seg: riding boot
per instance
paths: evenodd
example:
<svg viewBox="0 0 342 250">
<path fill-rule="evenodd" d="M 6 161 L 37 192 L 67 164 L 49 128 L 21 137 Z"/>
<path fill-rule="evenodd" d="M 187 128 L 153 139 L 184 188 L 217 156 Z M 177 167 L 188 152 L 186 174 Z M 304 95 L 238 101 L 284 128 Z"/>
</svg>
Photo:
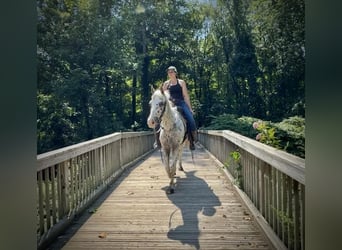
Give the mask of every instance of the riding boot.
<svg viewBox="0 0 342 250">
<path fill-rule="evenodd" d="M 197 140 L 197 131 L 195 130 L 196 131 L 191 131 L 191 133 L 189 135 L 189 141 L 190 145 L 189 146 L 190 150 L 195 150 L 195 146 L 194 144 Z"/>
<path fill-rule="evenodd" d="M 197 142 L 198 138 L 197 134 L 197 130 L 193 130 L 195 131 L 191 131 L 192 138 L 194 142 Z"/>
</svg>

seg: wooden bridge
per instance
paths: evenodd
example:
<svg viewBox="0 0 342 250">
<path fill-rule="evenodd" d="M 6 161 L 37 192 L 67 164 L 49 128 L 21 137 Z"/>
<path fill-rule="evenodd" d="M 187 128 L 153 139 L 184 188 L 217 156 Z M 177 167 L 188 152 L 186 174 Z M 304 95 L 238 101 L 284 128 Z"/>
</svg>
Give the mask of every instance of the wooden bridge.
<svg viewBox="0 0 342 250">
<path fill-rule="evenodd" d="M 168 185 L 168 179 L 161 162 L 160 153 L 152 149 L 154 138 L 150 132 L 118 133 L 47 153 L 38 156 L 37 189 L 39 199 L 37 206 L 37 240 L 39 249 L 207 249 L 304 249 L 304 217 L 305 171 L 304 160 L 229 131 L 200 131 L 199 142 L 193 156 L 189 150 L 183 152 L 183 162 L 184 172 L 177 171 L 177 181 L 175 193 L 167 196 L 165 189 Z M 240 154 L 240 160 L 234 160 L 230 156 L 232 152 Z"/>
</svg>

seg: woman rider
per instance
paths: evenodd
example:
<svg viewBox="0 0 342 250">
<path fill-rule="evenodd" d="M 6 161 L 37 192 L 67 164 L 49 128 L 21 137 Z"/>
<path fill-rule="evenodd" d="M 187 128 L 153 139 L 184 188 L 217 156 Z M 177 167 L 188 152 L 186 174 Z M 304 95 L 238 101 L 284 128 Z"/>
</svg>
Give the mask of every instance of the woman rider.
<svg viewBox="0 0 342 250">
<path fill-rule="evenodd" d="M 186 84 L 184 80 L 178 78 L 177 74 L 178 74 L 176 67 L 172 66 L 167 68 L 167 72 L 169 79 L 163 83 L 161 87 L 164 91 L 168 91 L 170 95 L 170 99 L 176 106 L 181 108 L 183 115 L 187 122 L 188 136 L 190 144 L 190 150 L 194 150 L 195 148 L 194 142 L 198 141 L 197 140 L 197 132 L 196 125 L 195 121 L 193 117 L 193 111 L 191 105 L 189 96 Z M 159 133 L 157 136 L 157 143 L 160 148 Z"/>
</svg>

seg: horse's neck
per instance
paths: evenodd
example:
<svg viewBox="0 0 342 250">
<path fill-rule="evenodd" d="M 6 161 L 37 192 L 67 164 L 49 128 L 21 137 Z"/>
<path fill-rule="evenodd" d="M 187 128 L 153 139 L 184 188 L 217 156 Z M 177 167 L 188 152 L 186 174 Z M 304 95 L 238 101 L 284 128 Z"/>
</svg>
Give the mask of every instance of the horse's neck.
<svg viewBox="0 0 342 250">
<path fill-rule="evenodd" d="M 164 112 L 161 124 L 164 129 L 168 130 L 172 129 L 175 125 L 176 119 L 175 113 L 172 111 L 171 106 L 169 102 L 170 101 L 166 101 L 165 112 Z"/>
</svg>

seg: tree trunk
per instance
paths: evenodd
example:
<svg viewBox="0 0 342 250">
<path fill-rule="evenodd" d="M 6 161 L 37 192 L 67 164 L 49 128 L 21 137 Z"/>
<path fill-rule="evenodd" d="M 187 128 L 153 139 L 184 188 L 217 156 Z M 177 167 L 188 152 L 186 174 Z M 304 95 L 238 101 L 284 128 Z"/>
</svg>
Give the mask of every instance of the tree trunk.
<svg viewBox="0 0 342 250">
<path fill-rule="evenodd" d="M 136 120 L 136 93 L 137 83 L 137 79 L 136 72 L 134 72 L 133 75 L 132 92 L 132 109 L 131 120 L 131 124 L 135 124 L 134 123 Z"/>
<path fill-rule="evenodd" d="M 143 60 L 142 71 L 142 83 L 141 81 L 142 89 L 142 120 L 146 120 L 148 115 L 149 109 L 149 105 L 148 103 L 150 98 L 149 87 L 149 79 L 148 81 L 149 75 L 149 67 L 150 59 L 148 55 L 146 53 Z"/>
</svg>

